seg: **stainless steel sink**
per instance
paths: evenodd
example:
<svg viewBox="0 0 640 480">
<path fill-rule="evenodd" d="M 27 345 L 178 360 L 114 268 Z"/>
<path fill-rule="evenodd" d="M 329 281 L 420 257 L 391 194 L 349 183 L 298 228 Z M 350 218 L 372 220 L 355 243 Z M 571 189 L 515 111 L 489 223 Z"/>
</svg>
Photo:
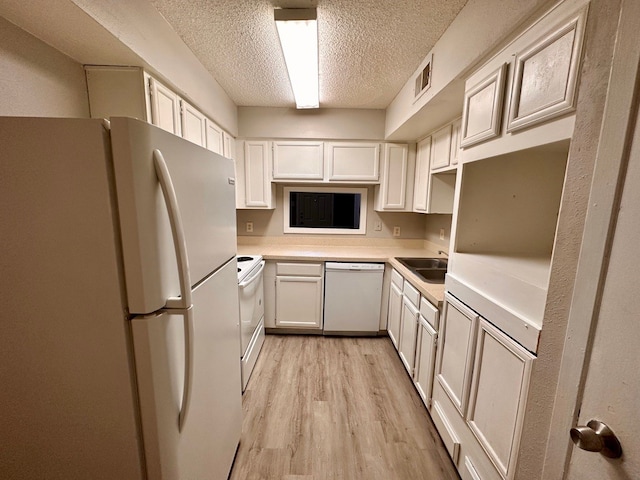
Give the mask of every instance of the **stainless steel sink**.
<svg viewBox="0 0 640 480">
<path fill-rule="evenodd" d="M 430 283 L 444 283 L 446 273 L 449 260 L 440 258 L 404 258 L 396 257 L 396 259 L 425 282 Z"/>
</svg>

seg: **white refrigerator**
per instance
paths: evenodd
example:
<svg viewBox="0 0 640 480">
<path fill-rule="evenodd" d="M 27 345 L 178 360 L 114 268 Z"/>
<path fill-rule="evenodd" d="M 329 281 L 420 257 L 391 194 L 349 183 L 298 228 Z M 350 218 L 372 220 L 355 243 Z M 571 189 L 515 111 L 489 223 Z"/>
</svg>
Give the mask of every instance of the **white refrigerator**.
<svg viewBox="0 0 640 480">
<path fill-rule="evenodd" d="M 234 162 L 141 121 L 115 117 L 110 122 L 86 119 L 16 118 L 0 117 L 0 208 L 2 212 L 0 274 L 0 479 L 223 480 L 228 476 L 239 441 L 242 417 L 236 247 Z"/>
</svg>

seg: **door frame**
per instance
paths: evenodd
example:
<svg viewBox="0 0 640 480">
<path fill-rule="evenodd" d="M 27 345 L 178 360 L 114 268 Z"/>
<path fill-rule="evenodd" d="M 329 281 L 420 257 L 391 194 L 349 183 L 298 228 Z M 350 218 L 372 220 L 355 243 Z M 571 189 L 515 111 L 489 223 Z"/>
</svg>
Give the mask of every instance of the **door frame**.
<svg viewBox="0 0 640 480">
<path fill-rule="evenodd" d="M 595 329 L 598 321 L 600 302 L 606 278 L 609 255 L 617 220 L 617 212 L 623 187 L 632 136 L 634 131 L 640 93 L 640 51 L 637 47 L 640 43 L 640 31 L 637 27 L 637 20 L 640 16 L 640 3 L 636 0 L 623 0 L 620 11 L 616 42 L 609 81 L 603 122 L 600 134 L 581 247 L 564 345 L 542 476 L 542 480 L 563 479 L 572 454 L 573 447 L 568 431 L 575 425 L 582 401 Z"/>
</svg>

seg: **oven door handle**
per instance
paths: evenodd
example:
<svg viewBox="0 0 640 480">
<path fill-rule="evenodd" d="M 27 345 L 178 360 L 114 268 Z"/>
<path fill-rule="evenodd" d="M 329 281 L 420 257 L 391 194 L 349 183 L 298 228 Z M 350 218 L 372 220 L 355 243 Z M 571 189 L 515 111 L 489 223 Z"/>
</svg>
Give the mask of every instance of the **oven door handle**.
<svg viewBox="0 0 640 480">
<path fill-rule="evenodd" d="M 239 283 L 239 288 L 244 288 L 249 285 L 258 278 L 261 274 L 265 267 L 265 262 L 264 260 L 260 262 L 260 265 L 255 274 L 250 277 Z"/>
</svg>

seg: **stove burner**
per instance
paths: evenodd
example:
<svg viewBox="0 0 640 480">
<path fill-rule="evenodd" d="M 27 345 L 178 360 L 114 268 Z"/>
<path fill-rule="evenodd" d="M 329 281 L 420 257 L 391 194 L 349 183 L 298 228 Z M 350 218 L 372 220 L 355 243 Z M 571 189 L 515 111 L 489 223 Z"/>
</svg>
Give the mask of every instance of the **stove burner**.
<svg viewBox="0 0 640 480">
<path fill-rule="evenodd" d="M 247 256 L 240 256 L 242 257 L 237 257 L 237 262 L 243 262 L 252 260 L 254 258 Z"/>
</svg>

